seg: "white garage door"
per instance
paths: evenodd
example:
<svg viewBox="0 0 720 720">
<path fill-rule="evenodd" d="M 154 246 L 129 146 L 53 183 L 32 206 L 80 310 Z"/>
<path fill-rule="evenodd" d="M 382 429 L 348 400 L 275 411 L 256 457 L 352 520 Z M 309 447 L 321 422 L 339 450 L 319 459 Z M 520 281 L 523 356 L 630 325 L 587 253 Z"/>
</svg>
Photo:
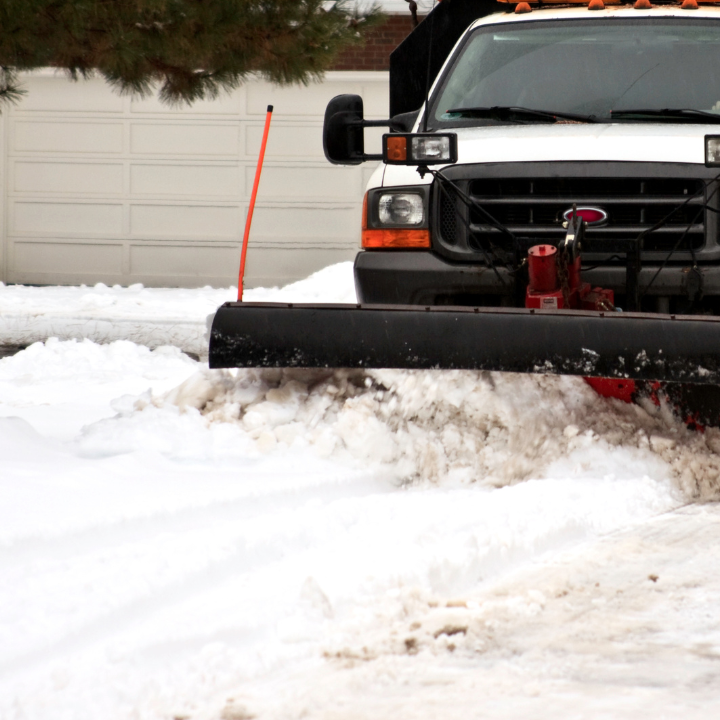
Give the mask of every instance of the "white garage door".
<svg viewBox="0 0 720 720">
<path fill-rule="evenodd" d="M 327 264 L 353 258 L 358 246 L 362 195 L 373 166 L 347 168 L 330 165 L 323 157 L 321 131 L 324 108 L 333 95 L 351 92 L 364 96 L 367 117 L 385 117 L 388 105 L 388 73 L 333 72 L 320 84 L 282 89 L 257 80 L 218 100 L 173 110 L 154 99 L 136 100 L 115 94 L 100 80 L 70 82 L 62 75 L 42 71 L 25 77 L 27 95 L 19 105 L 2 108 L 0 182 L 2 189 L 2 277 L 6 283 L 110 283 L 170 286 L 227 285 L 236 282 L 240 248 L 267 106 L 273 104 L 275 109 L 248 255 L 248 285 L 274 285 L 297 279 Z M 368 147 L 379 146 L 380 131 L 366 134 Z"/>
</svg>

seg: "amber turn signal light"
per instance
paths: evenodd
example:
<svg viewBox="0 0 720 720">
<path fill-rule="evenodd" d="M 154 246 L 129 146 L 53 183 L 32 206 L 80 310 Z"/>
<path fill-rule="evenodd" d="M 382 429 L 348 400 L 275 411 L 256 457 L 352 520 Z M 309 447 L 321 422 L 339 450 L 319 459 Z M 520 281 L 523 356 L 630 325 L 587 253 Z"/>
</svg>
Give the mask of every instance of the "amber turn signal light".
<svg viewBox="0 0 720 720">
<path fill-rule="evenodd" d="M 428 248 L 431 246 L 430 239 L 430 234 L 428 229 L 366 229 L 362 231 L 362 248 Z"/>
<path fill-rule="evenodd" d="M 386 148 L 387 156 L 389 162 L 395 162 L 404 163 L 407 159 L 407 138 L 404 136 L 395 137 L 390 135 L 387 139 Z"/>
<path fill-rule="evenodd" d="M 425 133 L 403 134 L 392 133 L 383 135 L 383 160 L 386 164 L 419 165 L 453 164 L 458 161 L 457 138 L 456 133 Z"/>
</svg>

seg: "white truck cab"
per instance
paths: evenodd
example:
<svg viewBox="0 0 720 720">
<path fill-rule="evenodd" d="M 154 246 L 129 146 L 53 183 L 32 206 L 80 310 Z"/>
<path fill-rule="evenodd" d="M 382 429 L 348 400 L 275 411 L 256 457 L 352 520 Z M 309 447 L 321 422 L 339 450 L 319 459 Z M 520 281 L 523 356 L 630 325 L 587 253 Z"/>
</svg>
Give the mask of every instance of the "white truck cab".
<svg viewBox="0 0 720 720">
<path fill-rule="evenodd" d="M 210 342 L 210 367 L 438 368 L 581 375 L 602 395 L 628 401 L 639 398 L 667 406 L 690 427 L 720 426 L 720 12 L 690 0 L 652 7 L 649 0 L 611 6 L 602 0 L 558 6 L 502 5 L 493 0 L 444 0 L 391 56 L 391 120 L 365 121 L 360 96 L 342 95 L 331 100 L 325 115 L 324 143 L 327 159 L 338 164 L 383 160 L 370 182 L 364 202 L 362 244 L 354 266 L 359 305 L 294 305 L 227 303 L 215 315 Z M 385 125 L 381 155 L 365 154 L 363 129 Z"/>
<path fill-rule="evenodd" d="M 383 160 L 368 184 L 363 221 L 363 247 L 354 264 L 360 302 L 435 305 L 522 306 L 527 277 L 523 275 L 528 248 L 539 243 L 557 244 L 565 237 L 568 217 L 573 210 L 584 218 L 583 275 L 591 284 L 613 289 L 619 306 L 661 312 L 720 313 L 720 240 L 718 231 L 720 156 L 720 8 L 696 5 L 695 0 L 640 9 L 648 0 L 616 6 L 593 0 L 590 6 L 519 5 L 475 20 L 465 30 L 436 77 L 423 108 L 385 122 L 392 130 L 384 139 Z M 365 155 L 361 137 L 363 121 L 355 96 L 340 96 L 326 115 L 326 154 L 332 162 L 358 162 L 379 157 Z M 404 143 L 417 143 L 425 154 L 400 156 L 394 151 Z M 451 142 L 456 157 L 442 159 Z M 629 271 L 637 288 L 628 296 Z M 346 119 L 342 131 L 332 120 Z"/>
</svg>

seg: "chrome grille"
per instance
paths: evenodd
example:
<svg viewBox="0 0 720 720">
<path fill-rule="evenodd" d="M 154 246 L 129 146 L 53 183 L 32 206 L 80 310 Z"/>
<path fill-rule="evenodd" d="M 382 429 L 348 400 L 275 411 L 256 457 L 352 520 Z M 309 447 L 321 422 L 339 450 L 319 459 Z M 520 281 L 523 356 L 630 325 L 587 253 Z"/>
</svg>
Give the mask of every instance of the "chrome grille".
<svg viewBox="0 0 720 720">
<path fill-rule="evenodd" d="M 462 181 L 463 190 L 492 216 L 520 238 L 555 243 L 564 236 L 563 214 L 574 205 L 601 207 L 608 215 L 607 223 L 588 227 L 586 235 L 595 252 L 601 252 L 602 240 L 633 239 L 671 214 L 664 226 L 645 237 L 644 251 L 669 251 L 677 245 L 677 251 L 698 250 L 705 244 L 705 198 L 703 181 L 695 178 L 557 177 L 516 178 L 494 177 Z M 450 226 L 449 215 L 457 215 L 457 208 L 447 201 L 439 204 L 441 240 L 457 246 L 460 240 L 459 233 L 464 234 L 465 246 L 470 252 L 480 252 L 482 248 L 495 247 L 510 249 L 511 240 L 487 220 L 477 209 L 471 208 L 465 216 L 472 232 L 468 233 L 464 223 L 455 222 L 455 232 L 451 241 L 445 237 L 445 228 Z M 686 202 L 685 206 L 678 210 L 678 206 Z"/>
</svg>

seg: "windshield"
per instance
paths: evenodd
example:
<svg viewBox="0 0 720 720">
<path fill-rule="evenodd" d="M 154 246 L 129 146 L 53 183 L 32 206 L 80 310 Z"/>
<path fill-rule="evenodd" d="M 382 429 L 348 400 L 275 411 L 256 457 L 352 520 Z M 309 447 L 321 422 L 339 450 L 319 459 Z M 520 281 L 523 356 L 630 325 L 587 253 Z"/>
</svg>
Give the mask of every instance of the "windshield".
<svg viewBox="0 0 720 720">
<path fill-rule="evenodd" d="M 594 116 L 601 120 L 610 120 L 610 112 L 629 109 L 691 109 L 720 114 L 720 23 L 707 18 L 700 20 L 640 18 L 634 19 L 539 21 L 484 26 L 474 31 L 446 75 L 431 107 L 430 120 L 435 128 L 454 126 L 498 124 L 508 120 L 447 111 L 466 108 L 518 107 L 560 113 Z M 521 122 L 534 122 L 530 117 Z"/>
</svg>

